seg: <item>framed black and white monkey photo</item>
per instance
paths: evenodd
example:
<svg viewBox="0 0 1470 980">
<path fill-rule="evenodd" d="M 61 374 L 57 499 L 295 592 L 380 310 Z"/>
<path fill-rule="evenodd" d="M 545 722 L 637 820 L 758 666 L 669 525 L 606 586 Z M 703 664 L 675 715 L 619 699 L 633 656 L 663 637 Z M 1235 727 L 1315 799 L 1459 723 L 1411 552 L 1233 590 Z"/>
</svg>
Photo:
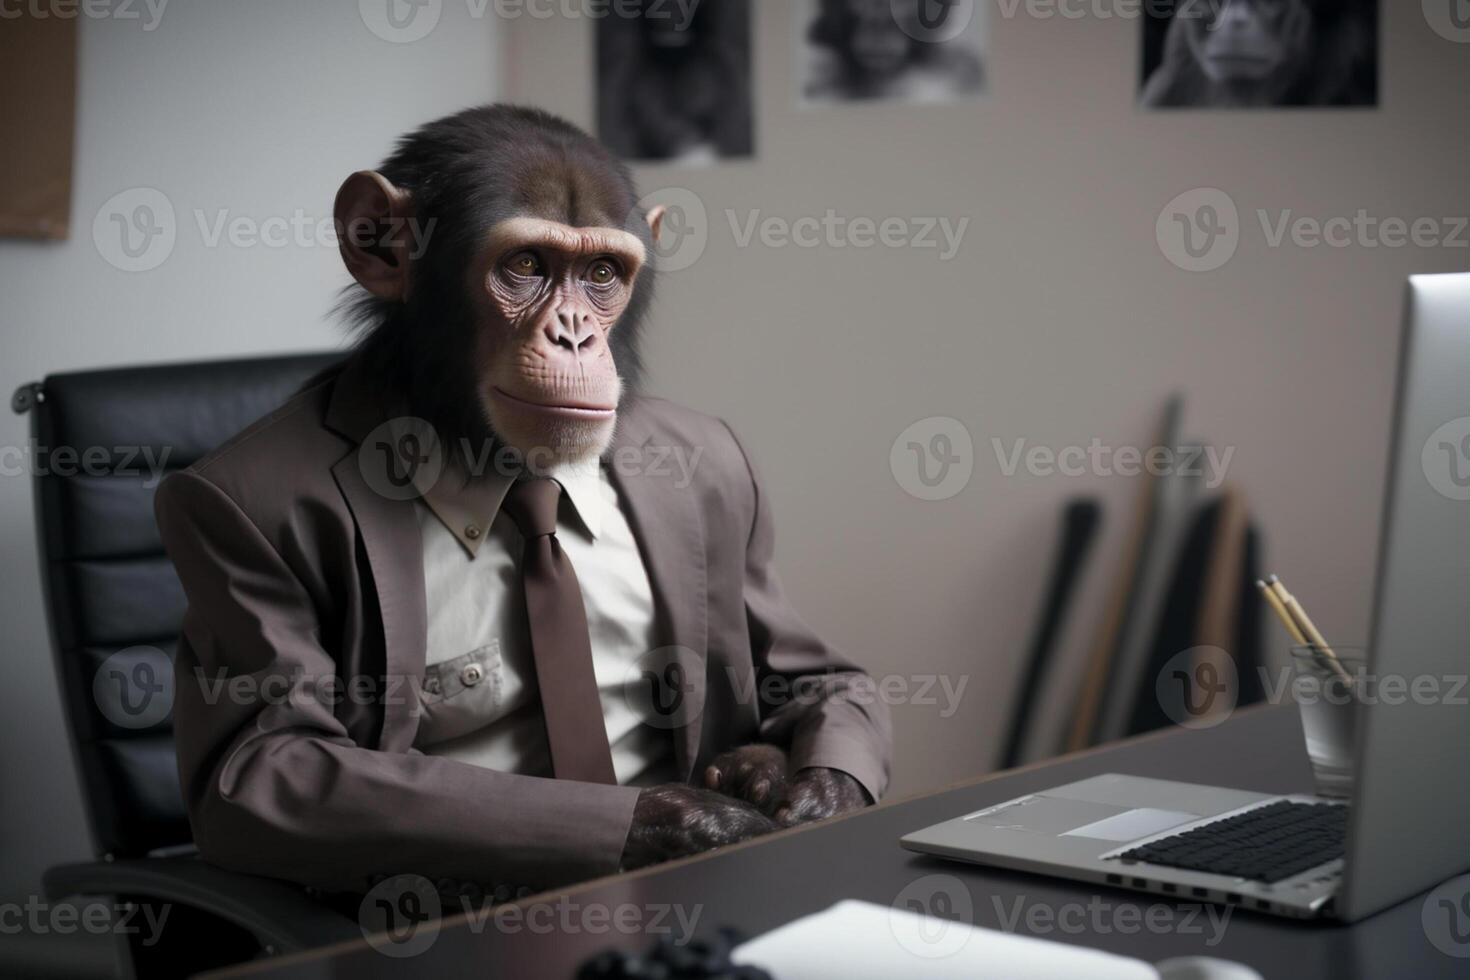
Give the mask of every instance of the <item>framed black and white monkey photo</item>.
<svg viewBox="0 0 1470 980">
<path fill-rule="evenodd" d="M 751 85 L 751 13 L 749 0 L 705 0 L 695 3 L 674 3 L 667 0 L 634 0 L 620 4 L 618 10 L 634 13 L 603 17 L 598 21 L 596 55 L 598 136 L 610 148 L 625 160 L 701 164 L 754 155 L 753 104 Z"/>
<path fill-rule="evenodd" d="M 797 0 L 793 4 L 797 35 L 797 70 L 800 103 L 805 106 L 868 102 L 940 104 L 978 97 L 984 93 L 986 78 L 984 57 L 987 4 L 976 0 L 947 0 L 938 4 L 927 0 Z"/>
<path fill-rule="evenodd" d="M 1378 103 L 1379 0 L 1152 0 L 1144 5 L 1142 77 L 1139 103 L 1148 108 L 1373 107 Z"/>
</svg>

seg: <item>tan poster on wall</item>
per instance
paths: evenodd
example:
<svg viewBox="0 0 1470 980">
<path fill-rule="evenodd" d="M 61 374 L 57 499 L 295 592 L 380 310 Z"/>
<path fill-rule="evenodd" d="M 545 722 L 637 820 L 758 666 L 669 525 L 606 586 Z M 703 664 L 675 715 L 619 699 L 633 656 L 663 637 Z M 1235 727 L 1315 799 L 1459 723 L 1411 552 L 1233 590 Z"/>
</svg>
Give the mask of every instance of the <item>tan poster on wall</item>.
<svg viewBox="0 0 1470 980">
<path fill-rule="evenodd" d="M 37 14 L 22 6 L 16 19 L 6 18 L 0 31 L 0 236 L 51 239 L 66 239 L 69 228 L 75 112 L 77 19 Z"/>
</svg>

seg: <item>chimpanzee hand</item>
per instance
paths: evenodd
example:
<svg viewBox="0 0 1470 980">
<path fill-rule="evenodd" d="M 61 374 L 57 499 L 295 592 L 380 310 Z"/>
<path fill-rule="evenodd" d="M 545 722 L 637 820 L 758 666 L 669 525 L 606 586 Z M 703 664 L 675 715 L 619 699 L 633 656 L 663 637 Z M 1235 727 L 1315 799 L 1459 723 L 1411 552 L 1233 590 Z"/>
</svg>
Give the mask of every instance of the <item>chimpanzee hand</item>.
<svg viewBox="0 0 1470 980">
<path fill-rule="evenodd" d="M 622 855 L 622 868 L 631 869 L 709 850 L 751 838 L 777 829 L 773 821 L 748 804 L 715 792 L 678 783 L 669 783 L 643 789 L 636 801 L 632 824 Z"/>
<path fill-rule="evenodd" d="M 770 817 L 785 800 L 787 791 L 787 760 L 785 752 L 776 746 L 764 744 L 750 744 L 721 754 L 705 769 L 704 780 L 706 787 L 751 804 Z"/>
<path fill-rule="evenodd" d="M 775 812 L 775 821 L 782 826 L 791 826 L 805 822 L 823 819 L 870 805 L 874 802 L 864 788 L 851 775 L 839 770 L 817 767 L 799 769 L 792 777 L 786 800 Z"/>
</svg>

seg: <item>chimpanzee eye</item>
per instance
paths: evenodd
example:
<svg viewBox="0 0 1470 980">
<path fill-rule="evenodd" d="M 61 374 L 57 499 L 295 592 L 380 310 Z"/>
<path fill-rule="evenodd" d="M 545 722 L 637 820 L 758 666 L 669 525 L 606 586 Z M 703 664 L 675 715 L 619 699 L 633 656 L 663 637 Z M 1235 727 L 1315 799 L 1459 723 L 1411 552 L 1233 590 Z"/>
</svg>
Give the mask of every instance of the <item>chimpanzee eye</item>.
<svg viewBox="0 0 1470 980">
<path fill-rule="evenodd" d="M 524 251 L 514 254 L 506 263 L 507 270 L 518 276 L 530 278 L 535 277 L 540 277 L 543 273 L 541 261 L 535 253 L 528 251 Z"/>
<path fill-rule="evenodd" d="M 588 269 L 588 279 L 596 285 L 607 285 L 613 282 L 618 276 L 617 268 L 609 260 L 602 259 L 595 261 Z"/>
</svg>

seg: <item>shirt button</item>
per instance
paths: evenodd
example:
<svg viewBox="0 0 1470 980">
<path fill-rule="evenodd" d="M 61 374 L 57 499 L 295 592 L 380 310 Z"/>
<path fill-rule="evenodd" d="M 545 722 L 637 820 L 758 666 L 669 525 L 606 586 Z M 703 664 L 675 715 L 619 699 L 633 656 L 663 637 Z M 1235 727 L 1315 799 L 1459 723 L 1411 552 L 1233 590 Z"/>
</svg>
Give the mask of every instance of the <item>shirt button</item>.
<svg viewBox="0 0 1470 980">
<path fill-rule="evenodd" d="M 461 672 L 460 679 L 465 686 L 473 686 L 479 683 L 483 677 L 483 671 L 479 665 L 473 663 L 464 667 Z"/>
<path fill-rule="evenodd" d="M 483 532 L 481 528 L 476 524 L 467 524 L 464 530 L 465 537 L 470 540 L 478 540 Z"/>
</svg>

